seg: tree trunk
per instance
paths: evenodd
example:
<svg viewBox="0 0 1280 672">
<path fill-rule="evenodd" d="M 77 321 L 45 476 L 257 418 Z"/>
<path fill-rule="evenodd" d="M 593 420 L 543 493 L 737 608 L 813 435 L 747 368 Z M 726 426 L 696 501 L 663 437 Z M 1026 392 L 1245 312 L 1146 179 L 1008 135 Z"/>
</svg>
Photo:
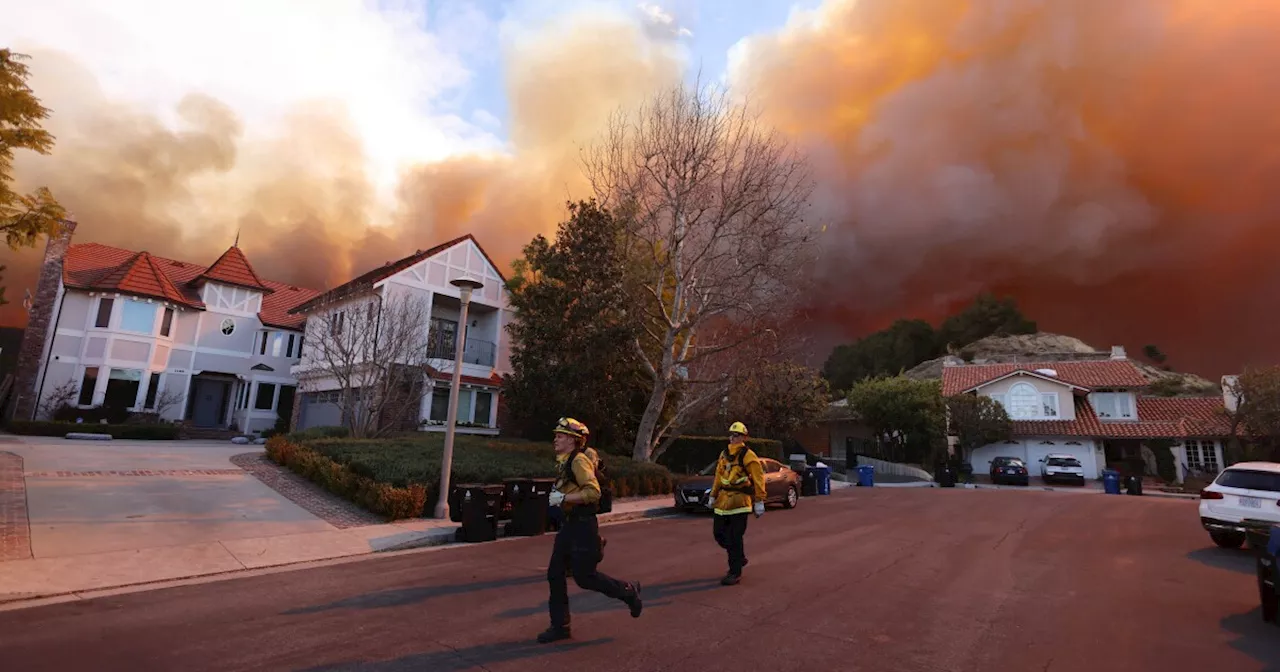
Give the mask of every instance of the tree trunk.
<svg viewBox="0 0 1280 672">
<path fill-rule="evenodd" d="M 655 385 L 639 424 L 633 450 L 633 459 L 637 461 L 649 461 L 654 445 L 654 436 L 662 411 L 665 406 L 668 389 L 667 382 L 659 380 Z"/>
</svg>

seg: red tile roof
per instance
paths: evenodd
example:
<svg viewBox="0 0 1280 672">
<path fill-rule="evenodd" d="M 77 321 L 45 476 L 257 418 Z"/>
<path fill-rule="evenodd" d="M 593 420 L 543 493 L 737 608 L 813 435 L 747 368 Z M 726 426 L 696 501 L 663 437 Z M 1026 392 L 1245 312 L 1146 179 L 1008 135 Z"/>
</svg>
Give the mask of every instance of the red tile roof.
<svg viewBox="0 0 1280 672">
<path fill-rule="evenodd" d="M 1130 360 L 1100 360 L 1096 361 L 1067 361 L 1036 363 L 1008 363 L 948 366 L 943 367 L 943 394 L 947 396 L 958 394 L 1018 371 L 1033 373 L 1038 369 L 1052 369 L 1057 373 L 1056 378 L 1062 382 L 1085 388 L 1128 388 L 1143 387 L 1148 384 L 1146 379 Z"/>
<path fill-rule="evenodd" d="M 197 285 L 207 281 L 215 281 L 231 285 L 238 286 L 270 293 L 272 289 L 266 285 L 256 273 L 238 246 L 232 246 L 201 274 L 195 278 L 192 282 Z"/>
<path fill-rule="evenodd" d="M 85 290 L 110 291 L 171 301 L 197 309 L 205 309 L 193 281 L 203 275 L 212 280 L 225 281 L 207 277 L 210 267 L 94 243 L 70 245 L 64 260 L 63 282 L 68 287 Z M 264 294 L 259 318 L 265 325 L 299 330 L 305 318 L 288 313 L 293 307 L 317 296 L 320 292 L 271 281 L 258 280 L 271 292 Z M 220 261 L 228 257 L 225 253 Z"/>
<path fill-rule="evenodd" d="M 309 301 L 294 308 L 294 312 L 304 312 L 316 306 L 339 300 L 371 290 L 376 283 L 411 267 L 456 245 L 469 240 L 474 244 L 484 258 L 495 270 L 505 284 L 506 279 L 502 272 L 471 234 L 467 234 L 425 250 L 418 250 L 413 254 L 396 261 L 386 263 L 320 295 Z"/>
<path fill-rule="evenodd" d="M 461 382 L 467 384 L 494 387 L 500 387 L 502 383 L 501 377 L 498 374 L 494 373 L 487 378 L 482 378 L 464 375 L 461 376 Z M 452 381 L 452 372 L 441 371 L 429 366 L 427 366 L 431 377 L 437 380 L 448 381 Z"/>
<path fill-rule="evenodd" d="M 1086 397 L 1076 397 L 1075 402 L 1075 420 L 1035 421 L 1017 420 L 1013 421 L 1015 436 L 1071 436 L 1119 439 L 1189 438 L 1226 436 L 1230 431 L 1222 412 L 1223 406 L 1221 398 L 1166 398 L 1138 397 L 1136 421 L 1100 421 Z"/>
</svg>

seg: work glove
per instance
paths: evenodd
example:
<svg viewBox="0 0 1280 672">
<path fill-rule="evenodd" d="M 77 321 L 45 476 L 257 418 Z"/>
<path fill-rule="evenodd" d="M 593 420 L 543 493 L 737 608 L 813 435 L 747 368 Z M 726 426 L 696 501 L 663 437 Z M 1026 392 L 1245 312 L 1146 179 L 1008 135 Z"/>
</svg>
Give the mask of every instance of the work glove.
<svg viewBox="0 0 1280 672">
<path fill-rule="evenodd" d="M 764 514 L 765 510 L 765 506 L 763 502 L 756 502 L 753 507 L 755 516 L 758 518 Z"/>
<path fill-rule="evenodd" d="M 706 503 L 706 507 L 709 509 L 714 509 L 715 505 L 716 496 L 708 493 Z"/>
<path fill-rule="evenodd" d="M 549 496 L 549 505 L 553 507 L 560 507 L 565 498 L 565 494 L 554 489 Z"/>
</svg>

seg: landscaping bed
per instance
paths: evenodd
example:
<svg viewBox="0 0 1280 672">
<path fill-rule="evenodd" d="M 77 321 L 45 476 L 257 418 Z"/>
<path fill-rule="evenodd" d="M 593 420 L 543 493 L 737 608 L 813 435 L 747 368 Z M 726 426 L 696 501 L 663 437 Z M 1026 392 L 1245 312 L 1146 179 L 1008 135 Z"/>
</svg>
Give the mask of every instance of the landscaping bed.
<svg viewBox="0 0 1280 672">
<path fill-rule="evenodd" d="M 336 494 L 392 519 L 421 516 L 425 505 L 436 503 L 443 449 L 443 436 L 436 434 L 399 438 L 363 440 L 336 438 L 301 440 L 275 436 L 267 442 L 268 457 Z M 455 437 L 451 483 L 478 483 L 499 484 L 509 478 L 552 477 L 557 473 L 554 452 L 550 444 L 508 439 L 460 435 Z M 668 495 L 674 483 L 671 473 L 660 465 L 636 462 L 625 457 L 605 454 L 604 459 L 615 497 Z"/>
<path fill-rule="evenodd" d="M 175 440 L 180 438 L 180 426 L 168 424 L 122 424 L 84 423 L 41 421 L 25 421 L 16 420 L 8 422 L 6 429 L 14 434 L 32 436 L 61 437 L 73 432 L 81 433 L 108 434 L 116 439 L 143 440 Z"/>
</svg>

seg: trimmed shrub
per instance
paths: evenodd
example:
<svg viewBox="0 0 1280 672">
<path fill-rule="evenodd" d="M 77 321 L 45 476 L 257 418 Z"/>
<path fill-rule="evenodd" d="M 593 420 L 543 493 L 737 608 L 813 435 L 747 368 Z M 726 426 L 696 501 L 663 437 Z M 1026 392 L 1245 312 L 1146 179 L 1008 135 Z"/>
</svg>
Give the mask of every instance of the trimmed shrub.
<svg viewBox="0 0 1280 672">
<path fill-rule="evenodd" d="M 301 475 L 334 494 L 352 501 L 372 512 L 383 515 L 392 520 L 421 516 L 426 502 L 426 490 L 422 485 L 414 484 L 404 487 L 397 487 L 355 474 L 348 468 L 306 446 L 300 445 L 280 436 L 276 436 L 267 441 L 266 452 L 271 460 Z"/>
<path fill-rule="evenodd" d="M 696 473 L 716 461 L 720 453 L 727 448 L 728 440 L 723 437 L 682 436 L 675 440 L 667 450 L 658 458 L 657 463 L 668 468 L 673 472 L 684 473 Z M 774 440 L 748 438 L 747 444 L 759 457 L 782 460 L 782 442 Z"/>
<path fill-rule="evenodd" d="M 177 425 L 151 424 L 132 425 L 128 424 L 74 423 L 68 422 L 30 421 L 13 420 L 8 423 L 7 430 L 15 434 L 33 436 L 61 437 L 73 432 L 86 433 L 108 434 L 117 439 L 140 440 L 175 440 L 180 438 L 180 429 Z"/>
<path fill-rule="evenodd" d="M 319 439 L 336 438 L 346 438 L 350 436 L 350 432 L 349 428 L 342 426 L 319 426 L 287 434 L 287 438 L 291 441 L 296 442 L 306 442 Z M 266 431 L 262 434 L 266 436 Z M 272 436 L 276 435 L 273 431 Z"/>
</svg>

